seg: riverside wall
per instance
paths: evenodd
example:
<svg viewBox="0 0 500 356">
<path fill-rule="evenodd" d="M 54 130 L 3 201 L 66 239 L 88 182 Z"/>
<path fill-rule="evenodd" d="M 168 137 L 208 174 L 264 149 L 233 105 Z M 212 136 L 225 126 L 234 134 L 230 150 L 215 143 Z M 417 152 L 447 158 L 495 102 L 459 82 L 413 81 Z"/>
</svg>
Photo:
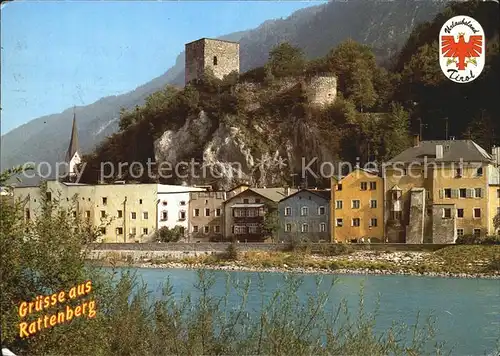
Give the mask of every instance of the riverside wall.
<svg viewBox="0 0 500 356">
<path fill-rule="evenodd" d="M 95 260 L 100 260 L 112 257 L 119 259 L 130 259 L 135 261 L 140 260 L 170 258 L 194 257 L 203 255 L 218 254 L 226 251 L 230 243 L 98 243 L 88 245 L 88 259 Z M 449 244 L 351 244 L 347 245 L 354 250 L 395 251 L 434 251 L 449 246 Z M 237 248 L 240 252 L 255 251 L 261 251 L 265 252 L 286 250 L 288 246 L 284 244 L 262 243 L 237 243 Z M 306 245 L 312 253 L 324 251 L 337 244 L 320 243 Z"/>
</svg>

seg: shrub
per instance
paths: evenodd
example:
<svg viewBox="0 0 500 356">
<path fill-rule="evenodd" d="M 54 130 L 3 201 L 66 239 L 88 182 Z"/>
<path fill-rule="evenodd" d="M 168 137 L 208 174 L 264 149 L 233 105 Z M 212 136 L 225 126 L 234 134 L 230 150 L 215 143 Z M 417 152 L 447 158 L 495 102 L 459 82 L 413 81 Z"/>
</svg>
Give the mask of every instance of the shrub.
<svg viewBox="0 0 500 356">
<path fill-rule="evenodd" d="M 223 257 L 226 261 L 227 260 L 233 261 L 238 259 L 238 254 L 239 256 L 238 250 L 235 243 L 233 242 L 232 241 L 227 247 Z"/>
</svg>

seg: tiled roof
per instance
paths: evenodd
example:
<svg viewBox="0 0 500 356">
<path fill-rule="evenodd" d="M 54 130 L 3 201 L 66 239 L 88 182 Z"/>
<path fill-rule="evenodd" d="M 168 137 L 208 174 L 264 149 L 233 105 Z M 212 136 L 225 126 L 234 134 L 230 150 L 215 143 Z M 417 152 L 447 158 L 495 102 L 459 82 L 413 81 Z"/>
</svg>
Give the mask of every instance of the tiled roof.
<svg viewBox="0 0 500 356">
<path fill-rule="evenodd" d="M 279 188 L 250 188 L 248 189 L 270 200 L 275 202 L 279 202 L 281 200 L 286 197 L 285 190 L 285 188 L 281 187 Z M 294 194 L 298 190 L 290 188 L 289 191 L 289 195 Z"/>
<path fill-rule="evenodd" d="M 323 189 L 320 190 L 316 189 L 301 189 L 303 190 L 296 191 L 288 196 L 282 198 L 281 200 L 285 200 L 302 192 L 308 191 L 306 192 L 308 192 L 316 195 L 321 197 L 326 200 L 330 200 L 331 198 L 331 190 L 327 190 Z"/>
<path fill-rule="evenodd" d="M 459 162 L 462 160 L 465 162 L 491 162 L 492 158 L 484 149 L 471 140 L 432 140 L 430 141 L 421 141 L 418 146 L 409 148 L 387 162 L 388 163 L 401 163 L 422 162 L 426 156 L 428 162 L 436 161 L 439 162 Z M 441 145 L 443 146 L 443 156 L 440 160 L 436 158 L 436 146 Z"/>
</svg>

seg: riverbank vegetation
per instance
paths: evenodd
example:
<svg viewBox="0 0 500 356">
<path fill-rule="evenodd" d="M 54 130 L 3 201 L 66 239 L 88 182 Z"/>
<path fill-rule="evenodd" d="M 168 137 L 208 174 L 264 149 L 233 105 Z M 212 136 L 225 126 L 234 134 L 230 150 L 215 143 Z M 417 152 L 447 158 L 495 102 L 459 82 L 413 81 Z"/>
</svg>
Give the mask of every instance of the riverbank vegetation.
<svg viewBox="0 0 500 356">
<path fill-rule="evenodd" d="M 360 251 L 355 251 L 348 246 L 339 244 L 338 248 L 328 249 L 320 253 L 311 253 L 307 248 L 289 251 L 238 251 L 235 244 L 230 244 L 227 252 L 218 254 L 200 254 L 193 257 L 149 259 L 145 261 L 136 261 L 128 260 L 128 262 L 143 266 L 177 266 L 181 264 L 187 267 L 201 268 L 206 267 L 210 268 L 259 270 L 263 270 L 271 268 L 307 272 L 328 272 L 333 273 L 340 271 L 356 273 L 366 271 L 382 273 L 418 274 L 453 275 L 466 277 L 479 276 L 500 276 L 500 245 L 461 245 L 451 246 L 432 252 L 420 252 L 372 251 L 368 250 Z M 123 263 L 119 254 L 107 257 L 106 262 Z"/>
</svg>

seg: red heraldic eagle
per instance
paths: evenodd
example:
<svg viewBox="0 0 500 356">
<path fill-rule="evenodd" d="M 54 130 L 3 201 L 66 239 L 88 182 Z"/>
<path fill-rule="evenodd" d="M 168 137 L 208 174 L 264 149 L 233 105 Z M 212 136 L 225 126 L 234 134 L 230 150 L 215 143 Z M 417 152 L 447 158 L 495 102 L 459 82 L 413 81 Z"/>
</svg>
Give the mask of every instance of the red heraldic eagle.
<svg viewBox="0 0 500 356">
<path fill-rule="evenodd" d="M 442 36 L 442 52 L 445 57 L 457 58 L 459 60 L 456 64 L 459 70 L 464 70 L 466 67 L 465 59 L 467 58 L 480 57 L 482 50 L 482 44 L 483 40 L 481 35 L 473 35 L 469 36 L 469 41 L 465 42 L 464 36 L 463 32 L 458 35 L 458 42 L 455 42 L 454 36 Z"/>
</svg>

